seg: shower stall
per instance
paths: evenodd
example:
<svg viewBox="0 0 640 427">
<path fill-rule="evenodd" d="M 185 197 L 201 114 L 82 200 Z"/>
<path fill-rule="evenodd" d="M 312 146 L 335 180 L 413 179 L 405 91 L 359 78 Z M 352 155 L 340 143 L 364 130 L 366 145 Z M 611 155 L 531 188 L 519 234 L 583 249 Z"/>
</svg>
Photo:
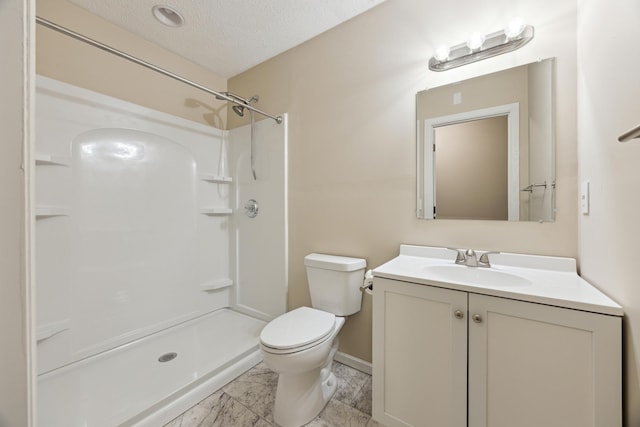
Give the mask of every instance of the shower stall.
<svg viewBox="0 0 640 427">
<path fill-rule="evenodd" d="M 162 425 L 259 361 L 258 338 L 265 321 L 285 312 L 287 283 L 286 174 L 287 119 L 265 120 L 229 131 L 216 129 L 43 77 L 38 77 L 35 161 L 36 204 L 37 384 L 38 424 L 50 427 L 138 425 L 143 426 Z"/>
</svg>

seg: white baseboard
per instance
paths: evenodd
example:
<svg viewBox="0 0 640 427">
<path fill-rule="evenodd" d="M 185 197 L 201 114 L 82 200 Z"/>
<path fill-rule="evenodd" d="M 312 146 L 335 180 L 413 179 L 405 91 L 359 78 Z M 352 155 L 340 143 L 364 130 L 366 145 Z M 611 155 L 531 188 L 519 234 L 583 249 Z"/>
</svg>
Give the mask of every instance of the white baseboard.
<svg viewBox="0 0 640 427">
<path fill-rule="evenodd" d="M 372 365 L 371 363 L 361 359 L 339 351 L 335 354 L 334 360 L 338 362 L 360 371 L 370 375 L 372 374 Z"/>
</svg>

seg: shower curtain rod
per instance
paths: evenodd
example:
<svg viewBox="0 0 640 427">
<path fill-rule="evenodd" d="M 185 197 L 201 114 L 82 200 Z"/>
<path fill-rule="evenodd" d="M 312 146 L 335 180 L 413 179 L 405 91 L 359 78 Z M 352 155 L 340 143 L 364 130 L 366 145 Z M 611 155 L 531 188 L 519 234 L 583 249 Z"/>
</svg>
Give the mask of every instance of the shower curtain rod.
<svg viewBox="0 0 640 427">
<path fill-rule="evenodd" d="M 227 101 L 241 106 L 262 115 L 272 119 L 278 124 L 282 124 L 282 116 L 274 116 L 267 113 L 246 103 L 240 102 L 224 93 L 215 91 L 176 74 L 159 67 L 133 56 L 107 45 L 82 35 L 67 28 L 40 17 L 36 17 L 36 22 L 41 25 L 48 28 L 66 35 L 100 49 L 140 65 L 208 93 Z"/>
</svg>

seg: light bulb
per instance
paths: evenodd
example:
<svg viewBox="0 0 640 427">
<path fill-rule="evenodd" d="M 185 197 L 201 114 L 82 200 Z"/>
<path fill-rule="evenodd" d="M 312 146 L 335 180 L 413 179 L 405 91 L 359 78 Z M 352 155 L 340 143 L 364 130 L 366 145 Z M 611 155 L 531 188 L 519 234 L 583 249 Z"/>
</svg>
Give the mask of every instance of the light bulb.
<svg viewBox="0 0 640 427">
<path fill-rule="evenodd" d="M 485 38 L 482 34 L 475 32 L 477 33 L 472 33 L 469 37 L 467 41 L 467 46 L 471 51 L 475 51 L 479 50 L 482 46 L 485 40 Z"/>
<path fill-rule="evenodd" d="M 510 21 L 504 29 L 504 33 L 509 40 L 514 39 L 521 35 L 525 28 L 525 24 L 523 20 L 519 18 L 517 18 Z"/>
<path fill-rule="evenodd" d="M 439 61 L 444 61 L 448 59 L 449 57 L 450 51 L 449 47 L 445 46 L 440 46 L 436 51 L 434 55 L 435 59 Z"/>
</svg>

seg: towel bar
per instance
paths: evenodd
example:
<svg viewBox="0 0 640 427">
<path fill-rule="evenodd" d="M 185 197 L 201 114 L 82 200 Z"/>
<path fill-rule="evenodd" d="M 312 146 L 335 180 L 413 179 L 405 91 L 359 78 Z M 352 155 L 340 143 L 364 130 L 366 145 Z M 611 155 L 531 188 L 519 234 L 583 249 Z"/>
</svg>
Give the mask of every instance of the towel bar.
<svg viewBox="0 0 640 427">
<path fill-rule="evenodd" d="M 640 138 L 640 125 L 637 126 L 629 130 L 618 137 L 618 141 L 623 142 L 627 142 L 631 140 L 631 139 Z"/>
</svg>

